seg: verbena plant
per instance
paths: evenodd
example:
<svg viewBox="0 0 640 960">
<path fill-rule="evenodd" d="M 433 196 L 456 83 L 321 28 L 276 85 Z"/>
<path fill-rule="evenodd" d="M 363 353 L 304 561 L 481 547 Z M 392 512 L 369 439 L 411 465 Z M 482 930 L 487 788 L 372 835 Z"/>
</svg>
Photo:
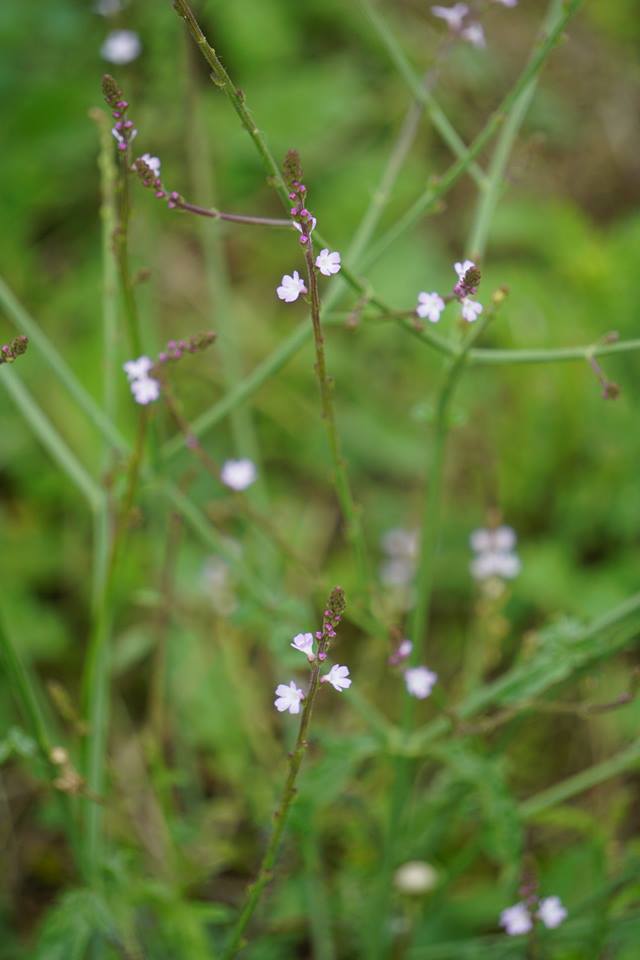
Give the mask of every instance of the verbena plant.
<svg viewBox="0 0 640 960">
<path fill-rule="evenodd" d="M 571 806 L 571 800 L 639 764 L 639 741 L 553 782 L 509 767 L 510 746 L 536 717 L 551 715 L 561 736 L 565 718 L 593 719 L 634 702 L 633 676 L 609 699 L 571 695 L 571 685 L 632 648 L 640 620 L 639 593 L 588 621 L 561 617 L 514 646 L 507 644 L 510 582 L 520 571 L 515 534 L 495 504 L 471 539 L 477 588 L 461 670 L 454 675 L 441 651 L 454 641 L 433 628 L 432 599 L 440 574 L 448 521 L 443 506 L 450 432 L 456 424 L 456 391 L 468 372 L 481 368 L 574 361 L 590 364 L 607 401 L 619 393 L 597 358 L 640 348 L 604 329 L 598 343 L 558 348 L 497 349 L 486 343 L 509 309 L 507 288 L 488 289 L 483 276 L 489 230 L 503 190 L 509 158 L 542 69 L 582 2 L 552 0 L 523 72 L 468 146 L 433 96 L 434 70 L 418 76 L 376 4 L 363 0 L 360 8 L 410 88 L 412 103 L 360 226 L 344 252 L 324 238 L 322 210 L 314 205 L 314 175 L 292 144 L 282 163 L 274 157 L 248 101 L 185 0 L 174 3 L 217 91 L 226 97 L 264 166 L 268 186 L 283 206 L 282 217 L 224 211 L 167 183 L 158 158 L 146 151 L 154 131 L 136 127 L 130 93 L 110 74 L 102 82 L 108 109 L 91 111 L 100 136 L 103 256 L 102 401 L 86 390 L 58 347 L 2 283 L 1 305 L 20 333 L 0 349 L 0 380 L 35 434 L 86 503 L 93 521 L 90 637 L 79 644 L 84 659 L 82 705 L 57 681 L 42 693 L 7 615 L 0 623 L 0 650 L 24 728 L 13 727 L 0 743 L 0 759 L 21 758 L 42 779 L 46 814 L 62 830 L 74 867 L 70 888 L 44 918 L 34 957 L 283 958 L 633 957 L 640 929 L 634 844 L 610 851 L 596 812 Z M 379 572 L 368 516 L 377 508 L 360 500 L 340 426 L 341 403 L 325 341 L 344 327 L 343 350 L 385 325 L 442 361 L 425 430 L 423 510 L 418 528 L 388 530 Z M 317 414 L 304 431 L 324 433 L 311 478 L 328 507 L 318 523 L 315 548 L 300 545 L 266 494 L 251 401 L 311 339 L 314 345 Z M 199 227 L 217 310 L 216 329 L 177 337 L 149 356 L 130 250 L 131 215 L 144 216 L 146 187 L 175 216 Z M 287 259 L 269 294 L 300 313 L 299 324 L 245 377 L 226 295 L 221 250 L 210 238 L 215 223 L 288 238 Z M 450 287 L 435 292 L 425 263 L 425 289 L 394 305 L 377 293 L 375 266 L 414 225 L 441 209 L 449 191 L 467 176 L 478 194 L 465 251 L 452 266 Z M 103 461 L 90 470 L 24 384 L 19 370 L 37 353 L 102 439 Z M 396 220 L 379 229 L 424 112 L 454 157 Z M 220 351 L 227 389 L 216 402 L 194 412 L 183 394 Z M 456 38 L 482 44 L 481 6 L 433 7 L 450 31 L 442 54 Z M 134 578 L 149 630 L 115 644 L 130 607 L 131 557 L 153 564 L 153 573 Z M 199 544 L 210 607 L 188 593 L 195 572 L 180 570 L 178 556 L 187 536 Z M 235 457 L 218 462 L 207 443 L 224 419 L 231 418 Z M 588 856 L 608 860 L 596 883 L 581 882 L 590 865 L 570 855 L 576 836 L 589 836 Z M 131 390 L 127 410 L 138 415 L 132 439 L 117 413 L 123 365 Z M 116 677 L 137 664 L 142 686 L 135 701 L 114 690 Z M 192 188 L 205 184 L 198 117 Z M 196 633 L 211 634 L 215 652 L 191 642 Z M 208 689 L 181 681 L 201 672 L 212 682 Z M 132 733 L 125 746 L 109 735 L 114 725 Z M 131 545 L 144 537 L 150 546 L 146 556 Z M 303 387 L 312 407 L 312 377 Z"/>
</svg>

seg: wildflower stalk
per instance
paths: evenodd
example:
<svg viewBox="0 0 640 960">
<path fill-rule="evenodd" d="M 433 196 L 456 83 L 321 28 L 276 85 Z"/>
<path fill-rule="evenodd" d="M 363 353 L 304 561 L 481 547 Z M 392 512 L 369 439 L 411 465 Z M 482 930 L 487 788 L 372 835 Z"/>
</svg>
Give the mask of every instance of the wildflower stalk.
<svg viewBox="0 0 640 960">
<path fill-rule="evenodd" d="M 190 212 L 203 217 L 229 222 L 254 226 L 263 226 L 275 228 L 286 228 L 291 229 L 291 220 L 278 219 L 225 212 L 212 207 L 205 207 L 179 199 L 175 201 L 175 208 Z"/>
<path fill-rule="evenodd" d="M 310 309 L 316 358 L 315 370 L 320 392 L 322 416 L 326 428 L 329 445 L 334 467 L 334 480 L 338 497 L 347 528 L 347 536 L 351 543 L 355 553 L 361 594 L 367 593 L 368 573 L 366 547 L 359 510 L 354 501 L 344 460 L 342 456 L 336 422 L 332 393 L 332 383 L 327 372 L 317 276 L 314 260 L 312 243 L 310 238 L 304 249 L 309 285 Z"/>
<path fill-rule="evenodd" d="M 331 640 L 331 634 L 324 628 L 319 642 L 316 657 L 311 666 L 310 685 L 305 698 L 295 745 L 289 756 L 289 768 L 280 801 L 274 815 L 274 827 L 255 880 L 248 888 L 245 901 L 222 955 L 222 960 L 232 960 L 242 947 L 244 934 L 264 890 L 270 881 L 291 806 L 296 794 L 296 782 L 308 745 L 307 735 L 314 705 L 320 686 L 320 670 Z M 339 611 L 340 616 L 344 609 L 344 595 L 342 589 L 335 587 L 327 605 L 332 614 Z"/>
</svg>

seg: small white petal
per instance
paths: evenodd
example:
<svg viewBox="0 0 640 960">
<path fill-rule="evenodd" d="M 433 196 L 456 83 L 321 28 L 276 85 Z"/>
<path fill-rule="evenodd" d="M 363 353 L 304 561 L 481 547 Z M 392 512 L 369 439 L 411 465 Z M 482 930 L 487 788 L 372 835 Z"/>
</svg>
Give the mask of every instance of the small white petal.
<svg viewBox="0 0 640 960">
<path fill-rule="evenodd" d="M 281 281 L 281 285 L 277 287 L 276 293 L 279 298 L 285 302 L 289 303 L 297 300 L 301 293 L 307 292 L 304 282 L 297 271 L 293 271 L 293 275 L 284 275 Z"/>
<path fill-rule="evenodd" d="M 276 688 L 276 698 L 273 704 L 279 712 L 283 712 L 287 711 L 292 714 L 298 714 L 300 711 L 300 704 L 304 696 L 304 692 L 296 686 L 295 682 L 291 681 L 289 685 L 281 684 Z"/>
<path fill-rule="evenodd" d="M 433 323 L 438 322 L 441 314 L 445 307 L 445 302 L 437 293 L 433 292 L 430 293 L 422 292 L 418 296 L 418 303 L 416 310 L 418 317 L 427 319 Z"/>
<path fill-rule="evenodd" d="M 481 49 L 486 47 L 486 41 L 483 28 L 480 23 L 472 23 L 461 31 L 461 36 L 474 46 Z"/>
<path fill-rule="evenodd" d="M 136 32 L 129 30 L 114 30 L 108 34 L 101 48 L 101 54 L 102 58 L 112 63 L 119 65 L 124 65 L 132 61 L 138 57 L 142 49 L 140 39 Z"/>
<path fill-rule="evenodd" d="M 257 475 L 257 469 L 254 462 L 247 458 L 235 460 L 232 459 L 225 461 L 222 467 L 220 476 L 223 483 L 227 486 L 237 491 L 243 491 L 256 481 Z"/>
<path fill-rule="evenodd" d="M 146 356 L 142 356 L 136 360 L 132 360 L 124 363 L 123 368 L 130 381 L 147 377 L 154 364 L 152 360 Z"/>
<path fill-rule="evenodd" d="M 321 682 L 328 682 L 339 692 L 350 687 L 352 682 L 349 676 L 349 667 L 342 665 L 334 665 L 326 676 L 321 677 Z"/>
<path fill-rule="evenodd" d="M 470 269 L 475 267 L 475 262 L 468 260 L 461 262 L 456 262 L 454 265 L 454 269 L 459 279 L 462 280 L 468 271 Z"/>
<path fill-rule="evenodd" d="M 312 633 L 305 633 L 294 636 L 291 646 L 295 649 L 305 654 L 309 660 L 315 659 L 315 655 L 313 649 L 314 638 Z"/>
<path fill-rule="evenodd" d="M 461 302 L 461 312 L 464 320 L 470 323 L 475 322 L 483 311 L 483 305 L 468 298 L 464 298 Z"/>
<path fill-rule="evenodd" d="M 160 393 L 160 382 L 150 377 L 141 377 L 134 380 L 130 384 L 132 393 L 136 402 L 142 405 L 146 405 L 159 399 Z"/>
<path fill-rule="evenodd" d="M 341 256 L 339 252 L 331 252 L 326 248 L 321 250 L 315 261 L 315 265 L 324 276 L 330 276 L 338 273 L 341 268 Z"/>
<path fill-rule="evenodd" d="M 140 159 L 146 163 L 146 164 L 153 172 L 157 177 L 160 175 L 161 162 L 159 158 L 151 155 L 148 152 L 142 155 Z"/>
<path fill-rule="evenodd" d="M 457 31 L 461 28 L 463 21 L 469 10 L 468 5 L 464 3 L 457 3 L 450 7 L 446 7 L 438 5 L 431 7 L 431 11 L 434 16 L 444 19 L 452 30 Z"/>
</svg>

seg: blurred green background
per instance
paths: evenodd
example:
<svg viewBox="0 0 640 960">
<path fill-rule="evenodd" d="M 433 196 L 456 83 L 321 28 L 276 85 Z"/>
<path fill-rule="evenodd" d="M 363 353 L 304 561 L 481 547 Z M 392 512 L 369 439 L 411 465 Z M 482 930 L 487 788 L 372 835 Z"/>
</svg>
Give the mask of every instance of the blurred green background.
<svg viewBox="0 0 640 960">
<path fill-rule="evenodd" d="M 312 628 L 325 584 L 353 579 L 333 495 L 310 342 L 235 415 L 205 435 L 213 459 L 248 454 L 261 465 L 254 501 L 316 573 L 277 557 L 204 474 L 189 480 L 191 492 L 275 599 L 267 612 L 187 529 L 177 534 L 168 658 L 172 763 L 150 774 L 143 733 L 151 660 L 162 602 L 163 557 L 172 522 L 154 490 L 147 490 L 119 579 L 116 602 L 111 778 L 118 801 L 108 808 L 111 883 L 144 918 L 132 934 L 152 957 L 208 957 L 207 930 L 226 918 L 256 864 L 282 771 L 282 724 L 270 709 L 271 686 L 299 664 L 286 648 L 291 633 Z M 139 134 L 135 147 L 161 157 L 164 183 L 191 200 L 249 214 L 282 215 L 248 138 L 196 55 L 168 0 L 132 0 L 117 16 L 103 17 L 81 0 L 25 0 L 1 4 L 0 261 L 5 280 L 99 402 L 102 376 L 100 191 L 97 132 L 88 110 L 101 104 L 100 77 L 108 68 L 125 90 Z M 638 590 L 638 355 L 604 357 L 603 368 L 621 387 L 619 399 L 605 401 L 586 362 L 473 369 L 456 398 L 429 655 L 445 689 L 456 691 L 483 611 L 469 573 L 468 535 L 496 507 L 518 533 L 523 572 L 501 602 L 490 670 L 507 666 L 525 640 L 558 615 L 590 619 Z M 615 330 L 624 338 L 637 337 L 640 239 L 638 0 L 587 3 L 546 66 L 513 154 L 484 259 L 482 293 L 507 284 L 510 295 L 484 344 L 503 347 L 586 345 Z M 411 97 L 358 3 L 335 0 L 200 0 L 195 8 L 278 158 L 293 146 L 301 152 L 312 210 L 334 249 L 345 250 L 373 195 Z M 186 415 L 195 417 L 265 358 L 304 318 L 304 306 L 280 304 L 273 293 L 280 277 L 303 264 L 290 234 L 211 224 L 173 212 L 133 183 L 132 266 L 149 274 L 138 287 L 146 351 L 156 353 L 168 339 L 211 327 L 219 331 L 219 345 L 175 374 Z M 411 956 L 485 956 L 483 952 L 426 953 L 427 945 L 492 933 L 517 873 L 519 840 L 490 838 L 505 814 L 491 803 L 511 803 L 612 754 L 636 734 L 640 710 L 635 704 L 599 719 L 540 717 L 479 751 L 509 786 L 479 813 L 455 792 L 468 775 L 429 792 L 427 770 L 420 829 L 403 839 L 404 858 L 434 861 L 447 880 L 418 910 Z M 61 683 L 77 710 L 90 613 L 91 519 L 77 493 L 34 438 L 4 390 L 0 390 L 0 584 L 11 627 L 40 681 Z M 338 717 L 328 708 L 293 823 L 300 849 L 288 849 L 272 906 L 272 935 L 247 954 L 258 959 L 312 955 L 305 933 L 318 871 L 326 875 L 326 913 L 335 920 L 337 949 L 319 960 L 359 955 L 354 922 L 364 911 L 362 886 L 376 869 L 377 838 L 388 773 L 371 762 L 372 746 L 345 699 Z M 331 327 L 327 342 L 341 434 L 375 567 L 384 560 L 379 539 L 390 527 L 416 528 L 441 359 L 392 324 L 361 324 L 354 330 Z M 2 768 L 0 957 L 64 957 L 37 933 L 62 893 L 77 886 L 54 806 L 25 765 L 11 760 Z M 547 889 L 573 905 L 608 887 L 624 853 L 637 848 L 637 774 L 628 773 L 528 835 Z M 523 0 L 515 10 L 491 5 L 484 17 L 487 51 L 456 43 L 438 63 L 435 94 L 467 144 L 520 72 L 546 8 L 539 0 Z M 397 242 L 369 274 L 376 291 L 397 308 L 413 308 L 419 290 L 450 289 L 453 263 L 464 254 L 477 197 L 467 177 L 448 196 L 442 209 Z M 34 349 L 18 365 L 25 382 L 80 460 L 98 477 L 103 467 L 100 437 Z M 440 49 L 445 29 L 422 0 L 391 0 L 379 6 L 418 72 L 427 69 Z M 393 222 L 452 157 L 425 119 L 378 229 Z M 352 626 L 346 629 L 341 657 L 386 714 L 396 716 L 402 685 L 385 677 L 385 650 Z M 619 655 L 562 691 L 563 699 L 607 701 L 627 689 L 636 657 Z M 640 925 L 598 942 L 586 911 L 581 935 L 547 955 L 559 958 L 636 957 Z M 127 66 L 105 65 L 99 50 L 110 28 L 137 30 L 143 53 Z M 133 438 L 137 414 L 123 375 L 118 383 L 119 424 Z M 7 687 L 0 689 L 0 732 L 21 721 Z M 464 865 L 475 816 L 486 831 L 479 860 Z M 49 699 L 48 709 L 69 742 L 79 734 Z M 414 905 L 398 905 L 398 924 L 414 922 Z M 189 470 L 186 451 L 170 468 L 178 480 Z M 210 599 L 216 572 L 225 579 L 224 598 Z M 0 316 L 0 342 L 15 334 L 8 317 Z M 92 912 L 81 899 L 70 902 L 69 915 Z M 158 414 L 158 436 L 173 432 Z M 119 361 L 130 358 L 123 331 Z"/>
</svg>

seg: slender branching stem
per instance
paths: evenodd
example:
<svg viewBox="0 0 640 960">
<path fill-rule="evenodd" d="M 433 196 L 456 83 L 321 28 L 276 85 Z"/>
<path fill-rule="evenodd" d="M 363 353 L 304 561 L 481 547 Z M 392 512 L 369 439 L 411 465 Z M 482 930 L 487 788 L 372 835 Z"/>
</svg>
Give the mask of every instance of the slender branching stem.
<svg viewBox="0 0 640 960">
<path fill-rule="evenodd" d="M 256 226 L 263 226 L 277 228 L 287 228 L 292 229 L 292 224 L 291 220 L 277 219 L 224 212 L 216 209 L 201 206 L 182 200 L 175 201 L 175 208 L 190 212 L 203 217 L 241 224 Z"/>
<path fill-rule="evenodd" d="M 361 594 L 366 592 L 368 580 L 368 571 L 366 546 L 359 509 L 354 500 L 350 485 L 345 462 L 342 456 L 336 421 L 332 392 L 332 380 L 328 377 L 317 275 L 314 261 L 312 243 L 310 239 L 305 248 L 305 257 L 309 287 L 310 309 L 316 359 L 315 370 L 320 392 L 322 416 L 326 429 L 334 470 L 334 481 L 338 498 L 346 525 L 348 538 L 352 545 L 355 553 Z"/>
</svg>

